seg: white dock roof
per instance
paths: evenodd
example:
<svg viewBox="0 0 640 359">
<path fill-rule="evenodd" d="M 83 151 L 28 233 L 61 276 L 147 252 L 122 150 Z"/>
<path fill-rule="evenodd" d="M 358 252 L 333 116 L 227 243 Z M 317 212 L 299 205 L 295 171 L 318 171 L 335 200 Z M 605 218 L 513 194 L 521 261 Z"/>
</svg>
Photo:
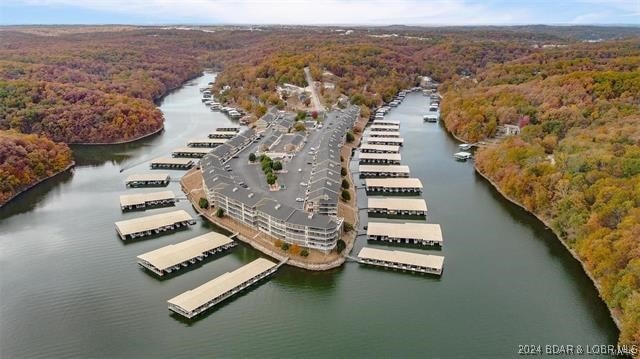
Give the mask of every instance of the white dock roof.
<svg viewBox="0 0 640 359">
<path fill-rule="evenodd" d="M 369 133 L 369 136 L 373 138 L 399 138 L 400 136 L 400 132 L 396 131 L 373 131 Z"/>
<path fill-rule="evenodd" d="M 192 159 L 184 158 L 164 157 L 161 157 L 154 159 L 151 162 L 152 165 L 155 164 L 178 165 L 188 165 L 193 163 L 195 161 Z"/>
<path fill-rule="evenodd" d="M 443 266 L 444 258 L 443 256 L 428 255 L 415 253 L 411 252 L 391 250 L 384 250 L 366 247 L 363 247 L 358 254 L 358 258 L 383 261 L 399 263 L 407 265 L 411 265 L 437 269 L 441 270 Z"/>
<path fill-rule="evenodd" d="M 208 153 L 213 149 L 209 148 L 187 147 L 186 147 L 182 147 L 173 150 L 172 153 L 191 153 L 206 154 Z"/>
<path fill-rule="evenodd" d="M 410 171 L 409 166 L 403 165 L 359 165 L 359 172 L 375 172 L 398 173 L 409 173 Z"/>
<path fill-rule="evenodd" d="M 115 225 L 121 235 L 127 235 L 140 232 L 153 230 L 162 226 L 169 225 L 179 222 L 190 220 L 193 220 L 192 216 L 184 210 L 177 210 L 170 212 L 164 213 L 115 222 Z"/>
<path fill-rule="evenodd" d="M 247 281 L 253 277 L 271 269 L 277 265 L 277 264 L 263 258 L 258 258 L 252 262 L 234 271 L 226 273 L 196 288 L 183 293 L 173 298 L 168 300 L 168 303 L 179 307 L 188 312 L 192 312 L 201 306 L 232 289 Z"/>
<path fill-rule="evenodd" d="M 205 143 L 222 144 L 226 142 L 227 140 L 228 139 L 220 138 L 203 138 L 201 139 L 192 139 L 188 141 L 188 144 L 199 143 Z"/>
<path fill-rule="evenodd" d="M 400 151 L 400 147 L 396 145 L 379 145 L 375 144 L 363 143 L 360 147 L 361 150 L 369 150 L 380 151 L 384 151 L 392 153 L 397 153 Z"/>
<path fill-rule="evenodd" d="M 169 245 L 140 255 L 137 258 L 149 263 L 160 270 L 165 270 L 184 262 L 199 256 L 208 251 L 224 246 L 233 242 L 230 238 L 221 234 L 215 232 L 211 232 L 176 244 Z"/>
<path fill-rule="evenodd" d="M 167 173 L 159 173 L 151 172 L 149 173 L 141 173 L 129 175 L 126 180 L 126 182 L 151 181 L 160 181 L 169 180 L 169 174 Z"/>
<path fill-rule="evenodd" d="M 374 125 L 400 125 L 400 121 L 398 120 L 380 119 L 374 119 L 372 127 Z"/>
<path fill-rule="evenodd" d="M 369 143 L 374 142 L 379 142 L 398 143 L 403 143 L 403 138 L 397 137 L 367 137 L 366 139 L 365 137 L 365 142 Z"/>
<path fill-rule="evenodd" d="M 397 188 L 423 188 L 423 186 L 420 179 L 416 178 L 369 178 L 365 180 L 365 187 L 374 187 Z"/>
<path fill-rule="evenodd" d="M 427 206 L 425 200 L 421 198 L 409 198 L 387 197 L 368 197 L 368 208 L 383 208 L 391 210 L 427 211 Z"/>
<path fill-rule="evenodd" d="M 439 224 L 423 223 L 395 223 L 373 222 L 368 222 L 367 233 L 368 236 L 385 236 L 391 238 L 406 238 L 443 243 L 441 228 Z"/>
<path fill-rule="evenodd" d="M 399 153 L 374 153 L 364 152 L 359 154 L 359 159 L 371 159 L 373 160 L 386 159 L 390 160 L 401 161 L 401 154 Z"/>
<path fill-rule="evenodd" d="M 399 126 L 399 122 L 396 124 L 393 123 L 389 124 L 383 124 L 379 123 L 379 122 L 389 123 L 390 120 L 383 120 L 381 121 L 380 121 L 379 120 L 377 124 L 376 121 L 370 126 L 370 129 L 397 129 L 401 126 Z"/>
<path fill-rule="evenodd" d="M 144 203 L 150 201 L 155 201 L 164 200 L 175 199 L 175 195 L 173 191 L 158 191 L 160 192 L 155 192 L 139 193 L 120 195 L 120 206 L 130 206 Z"/>
</svg>

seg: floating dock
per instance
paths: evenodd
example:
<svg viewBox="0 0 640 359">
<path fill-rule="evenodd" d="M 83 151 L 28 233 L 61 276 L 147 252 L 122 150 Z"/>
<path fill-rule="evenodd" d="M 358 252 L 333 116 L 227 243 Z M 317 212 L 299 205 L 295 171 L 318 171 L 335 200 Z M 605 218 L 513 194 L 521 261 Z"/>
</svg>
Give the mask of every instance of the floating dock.
<svg viewBox="0 0 640 359">
<path fill-rule="evenodd" d="M 158 192 L 140 193 L 120 195 L 120 206 L 122 211 L 125 211 L 135 209 L 143 209 L 150 206 L 173 206 L 176 201 L 176 197 L 173 191 L 162 191 Z"/>
<path fill-rule="evenodd" d="M 372 240 L 394 243 L 401 243 L 434 246 L 442 246 L 443 240 L 441 228 L 439 224 L 421 223 L 395 223 L 369 222 L 367 229 L 367 239 Z"/>
<path fill-rule="evenodd" d="M 212 138 L 208 138 L 204 139 L 195 139 L 188 141 L 188 146 L 191 147 L 206 147 L 211 148 L 216 147 L 223 144 L 227 141 L 226 139 Z"/>
<path fill-rule="evenodd" d="M 365 247 L 360 250 L 358 257 L 358 263 L 367 264 L 409 271 L 417 273 L 423 273 L 441 275 L 443 267 L 444 260 L 443 256 L 428 255 L 402 251 L 386 250 Z"/>
<path fill-rule="evenodd" d="M 381 145 L 393 145 L 402 146 L 403 144 L 403 138 L 395 137 L 368 137 L 366 138 L 365 139 L 365 143 Z"/>
<path fill-rule="evenodd" d="M 400 124 L 381 124 L 379 120 L 378 122 L 377 120 L 369 127 L 370 131 L 375 132 L 383 132 L 381 133 L 390 132 L 395 132 L 399 131 Z"/>
<path fill-rule="evenodd" d="M 201 158 L 205 156 L 205 155 L 211 151 L 211 149 L 209 148 L 181 147 L 183 148 L 178 148 L 172 151 L 172 156 L 175 157 L 180 157 Z"/>
<path fill-rule="evenodd" d="M 381 132 L 383 131 L 373 131 L 368 133 L 371 138 L 400 138 L 400 132 L 395 131 L 393 132 L 387 131 Z"/>
<path fill-rule="evenodd" d="M 409 177 L 410 173 L 409 166 L 401 165 L 359 165 L 359 170 L 360 176 L 365 177 Z"/>
<path fill-rule="evenodd" d="M 399 153 L 400 151 L 400 147 L 396 145 L 377 145 L 373 144 L 363 143 L 360 147 L 360 152 L 363 153 Z"/>
<path fill-rule="evenodd" d="M 409 193 L 418 194 L 422 192 L 423 186 L 420 179 L 416 178 L 370 178 L 365 180 L 365 187 L 367 192 L 396 193 Z"/>
<path fill-rule="evenodd" d="M 464 152 L 458 152 L 453 154 L 453 156 L 456 160 L 461 161 L 465 161 L 471 158 L 472 156 L 472 154 L 468 152 Z"/>
<path fill-rule="evenodd" d="M 148 269 L 159 276 L 165 275 L 181 269 L 202 260 L 212 254 L 224 251 L 237 245 L 231 238 L 215 232 L 211 232 L 176 244 L 169 245 L 143 254 L 138 256 L 138 264 Z"/>
<path fill-rule="evenodd" d="M 168 169 L 188 169 L 194 166 L 194 161 L 190 159 L 181 158 L 165 157 L 161 157 L 155 159 L 150 162 L 151 169 L 161 168 Z"/>
<path fill-rule="evenodd" d="M 177 210 L 170 212 L 164 213 L 115 222 L 116 231 L 117 231 L 122 240 L 134 239 L 173 230 L 197 223 L 190 214 L 183 210 Z"/>
<path fill-rule="evenodd" d="M 365 164 L 390 164 L 399 165 L 401 162 L 401 155 L 398 153 L 360 153 L 359 158 L 359 162 Z"/>
<path fill-rule="evenodd" d="M 208 134 L 209 139 L 228 139 L 232 138 L 238 134 L 238 132 L 236 131 L 226 131 L 218 130 Z"/>
<path fill-rule="evenodd" d="M 226 273 L 196 288 L 183 293 L 168 300 L 168 309 L 187 318 L 192 318 L 208 309 L 240 292 L 244 289 L 266 277 L 276 271 L 282 263 L 277 264 L 263 258 L 259 258 L 248 264 L 234 271 Z"/>
<path fill-rule="evenodd" d="M 390 126 L 388 125 L 400 127 L 400 121 L 398 120 L 380 119 L 379 118 L 374 120 L 371 125 L 385 125 Z"/>
<path fill-rule="evenodd" d="M 151 186 L 166 186 L 170 183 L 170 178 L 169 174 L 165 173 L 142 173 L 136 174 L 129 175 L 125 181 L 126 186 L 130 187 Z"/>
<path fill-rule="evenodd" d="M 368 200 L 368 212 L 372 214 L 395 215 L 418 216 L 425 216 L 427 211 L 426 201 L 421 198 L 409 198 L 387 197 L 370 197 Z"/>
</svg>

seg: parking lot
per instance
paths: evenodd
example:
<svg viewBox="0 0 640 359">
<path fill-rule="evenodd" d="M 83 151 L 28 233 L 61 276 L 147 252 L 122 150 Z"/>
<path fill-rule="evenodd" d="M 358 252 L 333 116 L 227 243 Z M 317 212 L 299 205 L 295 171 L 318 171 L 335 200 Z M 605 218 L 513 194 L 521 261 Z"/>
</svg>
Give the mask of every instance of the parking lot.
<svg viewBox="0 0 640 359">
<path fill-rule="evenodd" d="M 254 191 L 268 194 L 268 196 L 293 207 L 303 209 L 303 202 L 297 202 L 296 199 L 305 197 L 306 186 L 302 186 L 301 183 L 308 184 L 311 174 L 312 164 L 312 156 L 308 154 L 311 148 L 317 149 L 323 132 L 326 128 L 308 130 L 307 141 L 299 152 L 293 154 L 296 155 L 289 161 L 282 161 L 283 169 L 287 173 L 279 173 L 277 183 L 286 188 L 279 191 L 269 191 L 265 176 L 261 169 L 259 163 L 253 164 L 249 163 L 249 153 L 258 153 L 260 145 L 275 130 L 268 128 L 262 138 L 249 146 L 238 154 L 238 158 L 235 158 L 228 162 L 232 170 L 231 173 L 237 182 L 243 182 Z"/>
</svg>

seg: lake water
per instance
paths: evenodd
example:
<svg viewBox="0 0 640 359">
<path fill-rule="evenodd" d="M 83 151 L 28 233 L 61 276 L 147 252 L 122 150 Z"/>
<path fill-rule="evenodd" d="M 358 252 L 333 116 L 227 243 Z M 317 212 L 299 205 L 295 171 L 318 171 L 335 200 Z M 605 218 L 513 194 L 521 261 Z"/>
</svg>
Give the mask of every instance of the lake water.
<svg viewBox="0 0 640 359">
<path fill-rule="evenodd" d="M 33 189 L 0 210 L 0 358 L 109 357 L 153 358 L 254 356 L 267 357 L 517 357 L 518 345 L 572 344 L 576 345 L 615 344 L 618 332 L 598 294 L 578 264 L 547 229 L 534 218 L 502 198 L 487 182 L 474 173 L 472 163 L 455 162 L 451 157 L 458 145 L 438 124 L 422 123 L 427 98 L 413 93 L 387 117 L 400 120 L 405 144 L 402 150 L 403 163 L 410 166 L 412 175 L 421 178 L 429 210 L 428 221 L 442 225 L 445 242 L 442 251 L 405 249 L 446 256 L 443 277 L 439 278 L 389 271 L 348 262 L 341 268 L 326 272 L 311 272 L 285 266 L 266 282 L 215 308 L 196 321 L 188 322 L 169 313 L 166 300 L 259 257 L 260 253 L 242 244 L 226 254 L 169 279 L 159 280 L 136 265 L 136 255 L 205 233 L 214 227 L 200 220 L 188 230 L 132 243 L 124 243 L 116 236 L 114 221 L 173 210 L 169 208 L 121 214 L 117 196 L 145 190 L 124 188 L 125 176 L 148 169 L 148 160 L 186 145 L 187 139 L 203 137 L 213 128 L 233 124 L 222 114 L 210 111 L 201 103 L 198 88 L 213 80 L 214 74 L 206 74 L 167 96 L 161 105 L 166 119 L 164 133 L 132 144 L 94 147 L 75 147 L 76 168 Z M 365 238 L 358 238 L 353 254 L 366 244 Z M 195 214 L 189 204 L 182 200 L 177 206 Z M 181 195 L 176 181 L 168 188 Z M 179 178 L 181 171 L 169 171 L 173 178 Z"/>
</svg>

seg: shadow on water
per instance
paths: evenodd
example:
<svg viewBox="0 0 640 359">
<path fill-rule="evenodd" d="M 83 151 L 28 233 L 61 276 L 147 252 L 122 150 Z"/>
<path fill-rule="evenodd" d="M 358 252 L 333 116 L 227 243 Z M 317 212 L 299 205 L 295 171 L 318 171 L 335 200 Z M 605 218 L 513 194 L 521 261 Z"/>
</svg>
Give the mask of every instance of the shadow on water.
<svg viewBox="0 0 640 359">
<path fill-rule="evenodd" d="M 18 195 L 9 202 L 0 208 L 0 220 L 5 219 L 18 214 L 30 212 L 38 207 L 42 201 L 46 200 L 47 197 L 53 193 L 62 191 L 61 186 L 72 181 L 74 170 L 72 167 L 71 169 L 59 174 L 40 183 L 28 190 Z"/>
</svg>

